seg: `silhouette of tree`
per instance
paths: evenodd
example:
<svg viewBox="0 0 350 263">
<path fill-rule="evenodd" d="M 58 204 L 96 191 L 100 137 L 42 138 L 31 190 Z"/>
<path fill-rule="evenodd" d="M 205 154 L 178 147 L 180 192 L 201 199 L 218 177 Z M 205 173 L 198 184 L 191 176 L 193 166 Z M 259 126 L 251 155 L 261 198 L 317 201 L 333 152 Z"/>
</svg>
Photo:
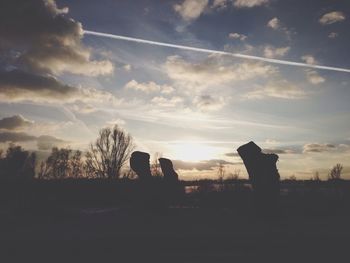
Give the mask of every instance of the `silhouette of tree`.
<svg viewBox="0 0 350 263">
<path fill-rule="evenodd" d="M 225 166 L 221 163 L 220 162 L 218 169 L 218 178 L 220 182 L 223 182 L 225 175 Z"/>
<path fill-rule="evenodd" d="M 33 152 L 29 154 L 29 155 L 26 159 L 24 166 L 24 172 L 22 175 L 24 179 L 31 179 L 35 177 L 35 172 L 37 156 L 35 156 L 37 155 Z"/>
<path fill-rule="evenodd" d="M 234 180 L 236 181 L 238 180 L 240 176 L 240 171 L 241 173 L 240 169 L 236 169 L 232 172 L 234 173 L 230 173 L 229 178 L 230 180 Z"/>
<path fill-rule="evenodd" d="M 78 150 L 76 151 L 75 151 L 73 155 L 70 159 L 70 177 L 76 178 L 80 178 L 84 177 L 84 165 L 81 158 L 82 158 L 82 152 Z"/>
<path fill-rule="evenodd" d="M 27 151 L 23 150 L 21 146 L 17 146 L 11 143 L 6 151 L 5 156 L 1 157 L 0 164 L 0 178 L 5 179 L 32 179 L 35 175 L 36 157 L 36 153 L 30 153 Z"/>
<path fill-rule="evenodd" d="M 121 169 L 126 162 L 129 158 L 132 151 L 134 147 L 131 135 L 130 135 L 116 125 L 113 129 L 109 128 L 105 128 L 99 131 L 99 135 L 94 144 L 90 144 L 90 148 L 86 155 L 86 168 L 89 174 L 90 174 L 94 177 L 105 178 L 119 178 Z"/>
<path fill-rule="evenodd" d="M 224 183 L 225 171 L 225 166 L 221 163 L 220 162 L 217 173 L 218 175 L 219 191 L 224 191 L 225 189 Z"/>
<path fill-rule="evenodd" d="M 338 164 L 334 165 L 329 174 L 328 177 L 329 180 L 337 180 L 341 179 L 341 175 L 343 168 L 343 167 L 340 163 L 336 163 Z"/>
<path fill-rule="evenodd" d="M 50 155 L 45 162 L 41 162 L 41 163 L 38 175 L 39 178 L 52 179 L 62 179 L 70 176 L 70 169 L 71 171 L 70 162 L 70 155 L 72 151 L 69 149 L 64 148 L 58 149 L 57 147 L 53 147 Z"/>
</svg>

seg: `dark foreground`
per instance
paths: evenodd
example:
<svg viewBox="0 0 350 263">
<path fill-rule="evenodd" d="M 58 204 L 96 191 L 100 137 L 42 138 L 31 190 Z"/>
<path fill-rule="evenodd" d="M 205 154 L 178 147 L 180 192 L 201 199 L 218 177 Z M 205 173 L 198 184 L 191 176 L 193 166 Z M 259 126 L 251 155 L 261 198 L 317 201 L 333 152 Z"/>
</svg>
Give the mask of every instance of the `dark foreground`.
<svg viewBox="0 0 350 263">
<path fill-rule="evenodd" d="M 257 217 L 254 213 L 241 215 L 232 209 L 218 208 L 171 208 L 167 210 L 145 211 L 141 209 L 109 207 L 105 208 L 71 209 L 55 213 L 36 215 L 1 212 L 1 257 L 0 262 L 33 262 L 37 261 L 54 262 L 82 262 L 87 260 L 95 262 L 105 262 L 109 259 L 114 262 L 240 262 L 244 261 L 259 262 L 348 262 L 350 233 L 349 215 L 310 216 L 284 215 L 272 218 Z"/>
</svg>

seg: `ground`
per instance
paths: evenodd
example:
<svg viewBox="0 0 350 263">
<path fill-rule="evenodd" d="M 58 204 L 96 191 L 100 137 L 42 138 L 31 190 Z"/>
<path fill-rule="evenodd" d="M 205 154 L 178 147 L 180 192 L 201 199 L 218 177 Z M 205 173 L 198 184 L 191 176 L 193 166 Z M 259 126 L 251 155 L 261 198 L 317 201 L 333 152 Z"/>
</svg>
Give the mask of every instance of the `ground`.
<svg viewBox="0 0 350 263">
<path fill-rule="evenodd" d="M 99 208 L 71 209 L 64 212 L 36 215 L 16 215 L 3 212 L 1 218 L 1 256 L 8 259 L 2 262 L 19 261 L 19 262 L 43 259 L 47 262 L 80 262 L 86 260 L 92 260 L 96 262 L 104 262 L 108 259 L 123 262 L 217 262 L 267 261 L 265 259 L 282 262 L 312 262 L 319 261 L 340 262 L 342 257 L 347 256 L 347 249 L 350 233 L 349 216 L 289 216 L 283 215 L 271 218 L 257 216 L 253 214 L 240 215 L 229 209 L 203 208 L 171 208 L 167 210 L 147 211 L 140 209 L 109 207 Z"/>
</svg>

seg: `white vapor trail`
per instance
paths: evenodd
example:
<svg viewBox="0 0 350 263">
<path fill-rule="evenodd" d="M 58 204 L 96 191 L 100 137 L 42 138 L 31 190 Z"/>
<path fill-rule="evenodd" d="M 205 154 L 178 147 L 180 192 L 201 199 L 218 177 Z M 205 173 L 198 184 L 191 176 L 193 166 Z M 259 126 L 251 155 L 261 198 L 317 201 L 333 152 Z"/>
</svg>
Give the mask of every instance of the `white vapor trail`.
<svg viewBox="0 0 350 263">
<path fill-rule="evenodd" d="M 256 56 L 247 55 L 238 53 L 234 53 L 216 50 L 200 48 L 188 46 L 174 44 L 162 42 L 148 40 L 111 34 L 93 31 L 88 30 L 84 30 L 84 34 L 114 39 L 134 42 L 152 45 L 179 49 L 199 52 L 213 54 L 217 54 L 230 56 L 234 57 L 261 61 L 278 64 L 295 66 L 326 70 L 345 72 L 350 73 L 350 69 L 336 67 L 317 65 L 304 63 L 285 60 L 274 59 Z"/>
</svg>

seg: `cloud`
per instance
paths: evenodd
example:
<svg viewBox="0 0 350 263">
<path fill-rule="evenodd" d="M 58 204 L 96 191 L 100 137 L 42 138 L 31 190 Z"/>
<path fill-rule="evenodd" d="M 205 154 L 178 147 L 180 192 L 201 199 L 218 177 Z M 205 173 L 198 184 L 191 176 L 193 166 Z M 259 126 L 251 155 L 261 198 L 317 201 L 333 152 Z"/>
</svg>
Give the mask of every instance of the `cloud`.
<svg viewBox="0 0 350 263">
<path fill-rule="evenodd" d="M 257 6 L 267 5 L 268 4 L 270 0 L 235 0 L 234 5 L 235 7 L 242 8 L 249 8 Z"/>
<path fill-rule="evenodd" d="M 291 149 L 283 149 L 277 148 L 269 149 L 271 148 L 266 148 L 261 150 L 263 151 L 261 152 L 268 154 L 273 154 L 271 153 L 278 154 L 293 154 L 297 152 Z M 238 153 L 234 153 L 232 152 L 230 153 L 226 153 L 225 156 L 232 157 L 240 157 Z"/>
<path fill-rule="evenodd" d="M 6 101 L 6 99 L 17 100 L 23 100 L 28 99 L 32 97 L 37 98 L 35 97 L 54 99 L 60 100 L 64 99 L 68 99 L 72 96 L 76 96 L 79 91 L 77 88 L 64 84 L 59 81 L 55 78 L 50 76 L 45 76 L 33 74 L 18 70 L 14 70 L 10 71 L 0 71 L 0 99 Z"/>
<path fill-rule="evenodd" d="M 213 170 L 221 165 L 235 165 L 239 163 L 236 163 L 230 162 L 223 160 L 217 159 L 213 159 L 211 160 L 207 160 L 196 162 L 190 162 L 179 160 L 174 160 L 172 161 L 175 169 L 178 170 L 196 170 L 200 171 L 207 170 Z"/>
<path fill-rule="evenodd" d="M 41 135 L 43 136 L 39 136 L 36 140 L 37 140 L 37 146 L 39 150 L 50 150 L 54 147 L 61 147 L 67 143 L 66 141 L 62 140 L 52 136 L 46 135 Z"/>
<path fill-rule="evenodd" d="M 219 9 L 219 10 L 227 8 L 229 0 L 214 0 L 212 5 L 211 8 L 215 9 Z"/>
<path fill-rule="evenodd" d="M 208 5 L 209 0 L 185 0 L 180 4 L 175 4 L 174 6 L 174 10 L 186 21 L 191 21 L 196 19 L 204 12 Z"/>
<path fill-rule="evenodd" d="M 332 144 L 326 144 L 312 143 L 308 143 L 310 144 L 305 144 L 303 147 L 303 153 L 318 153 L 330 151 L 336 149 L 336 145 Z"/>
<path fill-rule="evenodd" d="M 69 109 L 75 112 L 77 112 L 81 114 L 89 114 L 97 111 L 97 108 L 89 104 L 83 102 L 79 100 L 79 101 L 74 102 L 74 104 L 67 105 Z"/>
<path fill-rule="evenodd" d="M 225 156 L 230 157 L 240 157 L 238 153 L 225 153 Z"/>
<path fill-rule="evenodd" d="M 30 141 L 34 141 L 38 138 L 35 136 L 33 136 L 23 132 L 0 132 L 0 143 L 13 142 L 23 142 Z"/>
<path fill-rule="evenodd" d="M 0 119 L 0 129 L 11 130 L 17 130 L 33 125 L 33 122 L 24 118 L 22 115 L 13 115 L 15 116 L 7 117 Z"/>
<path fill-rule="evenodd" d="M 33 1 L 19 0 L 15 1 L 9 0 L 2 0 L 0 7 L 0 48 L 10 58 L 6 62 L 30 71 L 37 73 L 48 73 L 58 75 L 66 72 L 69 73 L 93 76 L 111 74 L 114 68 L 112 63 L 107 60 L 96 61 L 91 59 L 92 53 L 90 49 L 85 47 L 81 42 L 83 35 L 82 25 L 78 22 L 68 17 L 69 8 L 58 8 L 54 0 L 31 0 Z"/>
<path fill-rule="evenodd" d="M 303 153 L 321 153 L 325 152 L 340 153 L 347 153 L 347 155 L 350 151 L 350 145 L 348 144 L 340 144 L 322 143 L 308 143 L 303 146 Z"/>
<path fill-rule="evenodd" d="M 111 101 L 116 100 L 110 93 L 103 91 L 91 88 L 74 87 L 74 86 L 67 85 L 61 82 L 54 77 L 29 73 L 20 70 L 4 71 L 0 71 L 0 101 L 6 102 L 11 101 L 43 101 L 63 103 L 67 103 L 79 100 L 84 101 Z"/>
<path fill-rule="evenodd" d="M 123 69 L 128 72 L 131 71 L 132 67 L 130 64 L 127 64 L 123 66 Z"/>
<path fill-rule="evenodd" d="M 174 107 L 183 102 L 183 99 L 180 97 L 176 96 L 169 99 L 161 96 L 157 96 L 157 97 L 152 98 L 151 102 L 157 105 L 157 106 L 164 107 Z"/>
<path fill-rule="evenodd" d="M 268 64 L 252 62 L 247 62 L 232 64 L 232 60 L 225 61 L 225 59 L 219 56 L 210 55 L 204 60 L 197 63 L 192 63 L 185 60 L 179 56 L 170 56 L 168 57 L 164 66 L 166 72 L 171 79 L 181 84 L 185 87 L 198 88 L 214 85 L 216 86 L 226 84 L 235 81 L 252 79 L 257 77 L 266 78 L 278 72 L 277 68 Z"/>
<path fill-rule="evenodd" d="M 268 21 L 267 26 L 273 29 L 274 30 L 282 32 L 286 35 L 287 39 L 289 40 L 291 39 L 291 35 L 296 33 L 294 31 L 289 29 L 281 23 L 280 19 L 279 19 L 276 17 L 275 17 Z"/>
<path fill-rule="evenodd" d="M 327 25 L 342 21 L 346 19 L 346 17 L 344 13 L 339 11 L 335 11 L 324 14 L 319 20 L 319 23 L 323 25 Z"/>
<path fill-rule="evenodd" d="M 329 32 L 328 38 L 329 38 L 333 39 L 338 37 L 340 35 L 336 32 L 331 32 L 330 34 Z"/>
<path fill-rule="evenodd" d="M 323 77 L 319 75 L 317 71 L 308 69 L 309 70 L 305 70 L 306 74 L 306 76 L 308 80 L 310 83 L 315 85 L 320 84 L 324 82 L 325 82 L 326 79 Z"/>
<path fill-rule="evenodd" d="M 300 88 L 293 84 L 285 80 L 280 80 L 278 81 L 271 81 L 266 84 L 261 86 L 257 86 L 257 88 L 253 91 L 249 92 L 244 95 L 245 98 L 250 99 L 263 99 L 269 97 L 273 98 L 286 99 L 302 99 L 306 97 L 306 93 Z"/>
<path fill-rule="evenodd" d="M 132 80 L 125 85 L 125 89 L 130 89 L 147 93 L 159 92 L 165 94 L 169 94 L 173 92 L 174 92 L 175 89 L 172 87 L 168 85 L 159 85 L 152 81 L 145 83 L 140 83 L 135 80 Z"/>
<path fill-rule="evenodd" d="M 21 142 L 28 142 L 32 141 L 37 142 L 37 146 L 39 150 L 48 150 L 52 148 L 53 147 L 60 147 L 64 146 L 68 143 L 65 141 L 49 135 L 34 136 L 24 132 L 14 132 L 10 131 L 12 132 L 0 132 L 0 143 L 5 143 L 10 142 L 14 143 Z"/>
<path fill-rule="evenodd" d="M 267 149 L 263 149 L 262 151 L 267 154 L 273 154 L 271 153 L 278 154 L 292 154 L 297 153 L 294 150 L 290 149 L 271 149 L 265 148 Z"/>
<path fill-rule="evenodd" d="M 193 103 L 195 106 L 197 108 L 203 111 L 215 111 L 219 110 L 224 107 L 226 103 L 224 98 L 223 97 L 219 97 L 215 98 L 213 96 L 209 95 L 202 95 L 200 96 L 196 96 L 193 101 Z"/>
<path fill-rule="evenodd" d="M 311 55 L 305 55 L 300 58 L 305 62 L 305 63 L 313 65 L 316 64 L 318 64 L 317 60 Z"/>
<path fill-rule="evenodd" d="M 228 36 L 229 38 L 234 39 L 238 39 L 242 41 L 246 40 L 247 38 L 247 36 L 243 34 L 235 33 L 230 33 Z"/>
<path fill-rule="evenodd" d="M 276 17 L 275 17 L 270 20 L 269 21 L 267 24 L 267 26 L 275 30 L 279 29 L 281 27 L 280 20 Z"/>
<path fill-rule="evenodd" d="M 279 58 L 284 56 L 289 52 L 290 48 L 289 46 L 285 47 L 275 48 L 269 45 L 264 48 L 264 56 L 268 58 Z"/>
</svg>

